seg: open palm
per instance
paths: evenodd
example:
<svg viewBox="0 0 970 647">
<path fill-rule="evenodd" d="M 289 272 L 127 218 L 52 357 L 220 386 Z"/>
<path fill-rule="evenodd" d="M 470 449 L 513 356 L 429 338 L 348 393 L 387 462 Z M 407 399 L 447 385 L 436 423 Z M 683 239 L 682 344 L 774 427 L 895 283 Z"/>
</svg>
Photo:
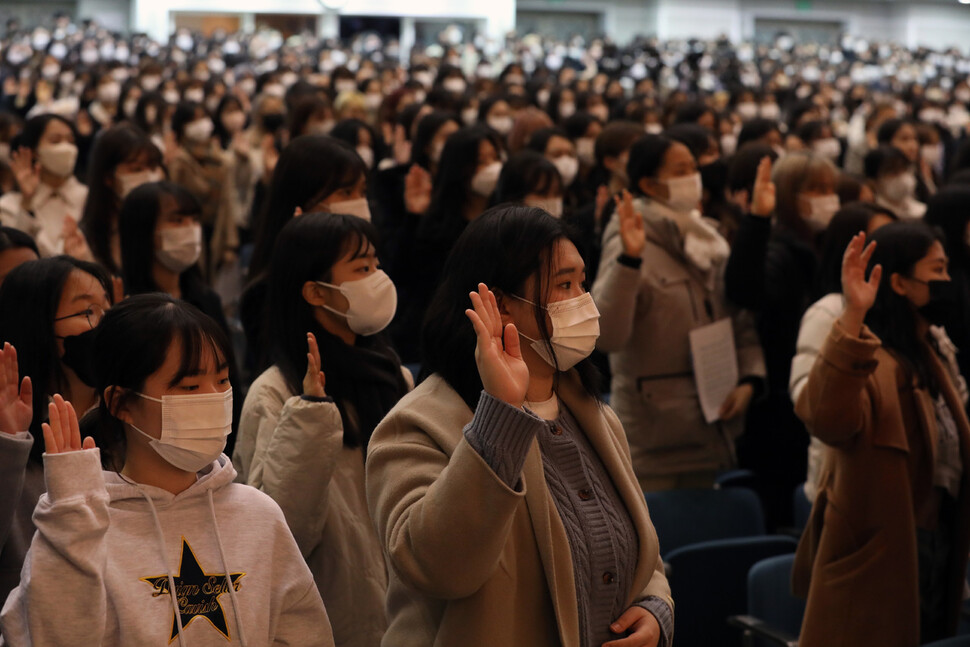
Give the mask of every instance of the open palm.
<svg viewBox="0 0 970 647">
<path fill-rule="evenodd" d="M 867 281 L 866 276 L 867 268 L 876 247 L 875 241 L 865 246 L 866 233 L 860 232 L 850 242 L 843 257 L 842 277 L 843 293 L 848 309 L 863 313 L 868 312 L 874 303 L 878 292 L 882 271 L 882 267 L 878 265 L 873 268 Z"/>
<path fill-rule="evenodd" d="M 16 349 L 10 343 L 5 343 L 0 351 L 0 432 L 13 434 L 28 430 L 32 420 L 32 385 L 29 377 L 25 376 L 21 382 L 19 375 L 19 370 Z"/>
<path fill-rule="evenodd" d="M 474 326 L 477 337 L 475 356 L 484 390 L 494 397 L 516 407 L 522 407 L 529 385 L 529 372 L 528 367 L 522 357 L 519 338 L 515 325 L 511 323 L 503 327 L 495 296 L 485 284 L 480 283 L 478 292 L 471 292 L 470 296 L 474 309 L 466 309 L 466 314 Z"/>
</svg>

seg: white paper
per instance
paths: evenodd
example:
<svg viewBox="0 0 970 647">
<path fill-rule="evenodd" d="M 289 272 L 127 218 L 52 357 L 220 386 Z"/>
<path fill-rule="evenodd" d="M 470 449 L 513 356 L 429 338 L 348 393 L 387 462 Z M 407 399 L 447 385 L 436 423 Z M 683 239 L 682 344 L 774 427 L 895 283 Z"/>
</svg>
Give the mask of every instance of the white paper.
<svg viewBox="0 0 970 647">
<path fill-rule="evenodd" d="M 689 335 L 695 381 L 703 413 L 707 422 L 711 423 L 719 419 L 719 411 L 725 400 L 737 385 L 739 375 L 732 323 L 728 317 L 712 324 L 692 330 Z"/>
</svg>

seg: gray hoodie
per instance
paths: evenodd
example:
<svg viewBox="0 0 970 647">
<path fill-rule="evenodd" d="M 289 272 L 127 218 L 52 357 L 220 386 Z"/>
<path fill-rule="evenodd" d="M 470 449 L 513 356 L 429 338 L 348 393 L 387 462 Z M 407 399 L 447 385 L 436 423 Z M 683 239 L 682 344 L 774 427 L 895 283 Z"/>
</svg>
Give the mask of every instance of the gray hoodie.
<svg viewBox="0 0 970 647">
<path fill-rule="evenodd" d="M 34 516 L 37 531 L 23 567 L 20 586 L 13 591 L 0 613 L 1 645 L 178 645 L 182 647 L 245 645 L 250 647 L 272 645 L 333 646 L 330 625 L 322 600 L 278 506 L 267 496 L 252 488 L 233 483 L 236 473 L 225 454 L 199 473 L 198 481 L 178 496 L 154 487 L 135 485 L 114 472 L 102 472 L 98 449 L 44 456 L 47 493 L 40 498 Z"/>
</svg>

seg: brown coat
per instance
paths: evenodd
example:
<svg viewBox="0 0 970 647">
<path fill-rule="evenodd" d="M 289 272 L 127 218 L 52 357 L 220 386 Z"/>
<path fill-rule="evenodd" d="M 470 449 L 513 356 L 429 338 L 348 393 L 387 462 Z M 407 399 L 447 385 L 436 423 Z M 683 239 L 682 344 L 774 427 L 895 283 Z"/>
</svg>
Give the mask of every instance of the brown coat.
<svg viewBox="0 0 970 647">
<path fill-rule="evenodd" d="M 492 647 L 496 646 L 577 647 L 581 642 L 571 553 L 566 532 L 545 481 L 538 441 L 534 440 L 524 465 L 520 490 L 509 489 L 465 440 L 463 430 L 474 414 L 447 382 L 435 374 L 402 399 L 379 425 L 370 442 L 366 470 L 368 504 L 384 548 L 390 572 L 387 607 L 389 627 L 382 643 L 389 647 Z M 652 594 L 671 603 L 656 534 L 632 469 L 623 430 L 609 406 L 599 406 L 583 392 L 574 373 L 561 376 L 559 395 L 579 423 L 609 473 L 632 518 L 639 540 L 639 555 L 627 606 Z"/>
<path fill-rule="evenodd" d="M 916 647 L 919 643 L 919 590 L 916 528 L 935 525 L 933 473 L 938 440 L 934 404 L 928 391 L 917 387 L 899 363 L 866 328 L 860 337 L 852 337 L 837 322 L 829 335 L 795 406 L 811 433 L 829 446 L 821 473 L 817 498 L 797 551 L 793 574 L 793 590 L 808 599 L 800 647 L 879 645 L 883 647 Z M 970 427 L 958 393 L 942 363 L 930 352 L 932 367 L 959 430 L 964 468 L 952 547 L 953 561 L 947 594 L 950 605 L 950 621 L 953 631 L 958 623 L 970 537 Z"/>
</svg>

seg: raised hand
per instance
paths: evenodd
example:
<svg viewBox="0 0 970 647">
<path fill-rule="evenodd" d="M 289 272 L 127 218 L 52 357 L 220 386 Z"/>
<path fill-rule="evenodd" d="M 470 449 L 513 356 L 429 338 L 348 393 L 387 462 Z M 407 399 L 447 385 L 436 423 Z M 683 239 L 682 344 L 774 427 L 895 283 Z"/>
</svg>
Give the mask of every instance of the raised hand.
<svg viewBox="0 0 970 647">
<path fill-rule="evenodd" d="M 850 242 L 843 257 L 842 276 L 843 295 L 846 303 L 841 322 L 853 336 L 861 330 L 865 315 L 874 303 L 877 295 L 882 274 L 882 265 L 876 265 L 872 270 L 867 281 L 866 276 L 867 267 L 876 247 L 875 241 L 865 246 L 866 232 L 860 232 Z"/>
<path fill-rule="evenodd" d="M 5 342 L 0 352 L 0 433 L 14 434 L 28 430 L 33 418 L 32 401 L 32 385 L 29 376 L 25 376 L 21 382 L 19 378 L 19 368 L 16 350 L 11 344 Z"/>
<path fill-rule="evenodd" d="M 595 204 L 594 218 L 597 223 L 601 222 L 607 205 L 610 198 L 610 193 L 608 187 L 605 185 L 600 185 L 597 189 Z"/>
<path fill-rule="evenodd" d="M 40 182 L 40 164 L 33 159 L 33 152 L 27 148 L 21 147 L 11 154 L 11 167 L 20 192 L 22 197 L 24 207 L 28 208 L 35 194 Z"/>
<path fill-rule="evenodd" d="M 405 179 L 405 194 L 404 192 L 405 204 L 408 212 L 420 215 L 424 214 L 430 206 L 432 191 L 432 182 L 430 174 L 424 169 L 415 164 L 410 169 Z"/>
<path fill-rule="evenodd" d="M 321 368 L 321 361 L 317 342 L 314 335 L 308 332 L 307 335 L 308 352 L 307 357 L 308 364 L 306 373 L 303 380 L 303 395 L 315 397 L 326 397 L 325 388 L 325 375 Z"/>
<path fill-rule="evenodd" d="M 401 125 L 397 125 L 394 129 L 393 140 L 393 153 L 395 162 L 399 164 L 405 164 L 410 160 L 411 156 L 412 146 L 411 142 L 407 140 L 405 128 Z"/>
<path fill-rule="evenodd" d="M 616 204 L 617 216 L 619 217 L 620 233 L 625 255 L 635 258 L 639 258 L 646 244 L 646 235 L 642 217 L 634 210 L 632 195 L 625 189 L 621 195 L 614 198 Z"/>
<path fill-rule="evenodd" d="M 529 372 L 528 367 L 522 357 L 518 333 L 514 324 L 509 324 L 503 328 L 501 318 L 495 297 L 485 284 L 480 282 L 478 292 L 471 292 L 469 296 L 475 309 L 466 309 L 466 314 L 474 326 L 477 338 L 475 357 L 484 390 L 494 397 L 516 407 L 521 407 L 524 403 L 529 384 Z"/>
<path fill-rule="evenodd" d="M 756 216 L 765 217 L 770 217 L 775 210 L 776 202 L 776 188 L 771 179 L 772 163 L 770 157 L 765 157 L 760 161 L 757 171 L 753 192 L 751 204 L 751 213 Z"/>
<path fill-rule="evenodd" d="M 62 235 L 64 240 L 64 253 L 67 255 L 77 259 L 89 262 L 94 262 L 93 254 L 90 249 L 83 234 L 80 230 L 77 222 L 70 216 L 65 216 L 63 223 Z"/>
<path fill-rule="evenodd" d="M 49 404 L 49 423 L 43 423 L 42 428 L 44 437 L 46 454 L 56 454 L 95 448 L 95 440 L 91 437 L 87 437 L 81 442 L 78 419 L 72 404 L 62 398 L 59 394 L 54 394 L 53 402 Z"/>
</svg>

